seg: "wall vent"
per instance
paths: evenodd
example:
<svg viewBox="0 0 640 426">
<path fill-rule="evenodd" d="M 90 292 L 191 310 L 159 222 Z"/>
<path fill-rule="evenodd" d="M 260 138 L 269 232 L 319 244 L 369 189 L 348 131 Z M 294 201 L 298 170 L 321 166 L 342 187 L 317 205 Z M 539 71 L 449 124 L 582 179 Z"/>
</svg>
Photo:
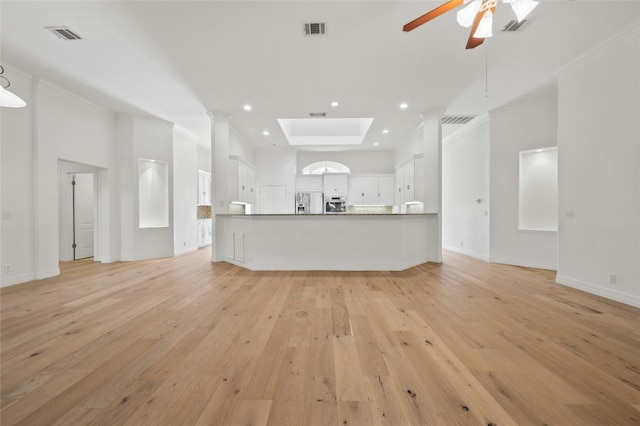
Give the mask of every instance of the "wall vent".
<svg viewBox="0 0 640 426">
<path fill-rule="evenodd" d="M 326 32 L 326 23 L 305 23 L 304 26 L 304 30 L 306 35 L 324 35 Z"/>
<path fill-rule="evenodd" d="M 44 27 L 53 33 L 58 37 L 63 40 L 67 41 L 76 40 L 83 40 L 83 38 L 75 32 L 65 26 L 58 27 Z"/>
<path fill-rule="evenodd" d="M 442 124 L 445 125 L 452 125 L 465 124 L 478 116 L 476 115 L 447 115 L 442 118 Z"/>
<path fill-rule="evenodd" d="M 502 32 L 515 32 L 519 30 L 527 21 L 528 20 L 521 20 L 523 21 L 519 22 L 516 20 L 511 20 L 502 30 Z"/>
<path fill-rule="evenodd" d="M 312 117 L 325 117 L 327 115 L 326 112 L 311 112 L 309 115 Z"/>
</svg>

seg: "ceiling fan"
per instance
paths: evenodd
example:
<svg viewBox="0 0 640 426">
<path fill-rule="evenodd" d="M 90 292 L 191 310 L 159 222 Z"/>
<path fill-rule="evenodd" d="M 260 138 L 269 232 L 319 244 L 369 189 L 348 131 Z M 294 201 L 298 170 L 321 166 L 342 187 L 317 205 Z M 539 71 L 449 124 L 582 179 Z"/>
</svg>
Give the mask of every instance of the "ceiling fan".
<svg viewBox="0 0 640 426">
<path fill-rule="evenodd" d="M 403 26 L 403 31 L 408 32 L 429 21 L 461 5 L 469 3 L 466 7 L 457 12 L 457 22 L 464 27 L 471 27 L 470 35 L 465 49 L 472 49 L 483 43 L 485 38 L 492 36 L 493 14 L 499 0 L 449 0 L 449 1 L 408 23 Z M 505 3 L 511 4 L 512 9 L 519 23 L 539 4 L 534 0 L 501 0 Z"/>
</svg>

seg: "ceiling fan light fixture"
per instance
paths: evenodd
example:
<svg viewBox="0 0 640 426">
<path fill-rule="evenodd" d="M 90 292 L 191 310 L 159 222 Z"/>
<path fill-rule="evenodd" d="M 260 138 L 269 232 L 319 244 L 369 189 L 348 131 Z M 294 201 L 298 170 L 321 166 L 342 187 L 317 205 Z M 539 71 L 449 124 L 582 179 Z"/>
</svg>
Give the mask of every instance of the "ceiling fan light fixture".
<svg viewBox="0 0 640 426">
<path fill-rule="evenodd" d="M 466 28 L 470 27 L 473 23 L 476 15 L 480 8 L 481 4 L 480 0 L 474 0 L 464 8 L 457 12 L 457 21 L 459 25 Z"/>
<path fill-rule="evenodd" d="M 20 108 L 26 106 L 26 102 L 17 95 L 6 89 L 10 86 L 10 81 L 4 75 L 4 69 L 0 64 L 0 79 L 2 84 L 0 84 L 0 107 Z"/>
<path fill-rule="evenodd" d="M 492 29 L 493 13 L 489 10 L 484 13 L 484 14 L 480 20 L 478 27 L 473 35 L 474 38 L 486 38 L 492 36 Z"/>
<path fill-rule="evenodd" d="M 0 107 L 20 108 L 26 106 L 26 102 L 18 96 L 3 87 L 0 86 Z"/>
<path fill-rule="evenodd" d="M 529 14 L 540 2 L 533 0 L 515 0 L 511 2 L 511 6 L 513 11 L 516 16 L 518 22 L 520 22 L 526 18 Z"/>
</svg>

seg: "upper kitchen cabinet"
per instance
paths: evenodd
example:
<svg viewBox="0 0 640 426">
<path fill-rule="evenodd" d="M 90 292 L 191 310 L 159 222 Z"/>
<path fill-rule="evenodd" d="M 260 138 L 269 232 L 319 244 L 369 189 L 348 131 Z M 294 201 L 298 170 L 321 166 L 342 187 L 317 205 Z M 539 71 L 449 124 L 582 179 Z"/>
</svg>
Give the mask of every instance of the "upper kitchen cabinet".
<svg viewBox="0 0 640 426">
<path fill-rule="evenodd" d="M 322 175 L 297 175 L 295 184 L 296 192 L 323 192 L 323 179 Z"/>
<path fill-rule="evenodd" d="M 401 204 L 418 201 L 422 202 L 424 197 L 424 191 L 423 186 L 424 175 L 423 158 L 415 158 L 415 159 L 403 165 L 396 170 L 395 183 L 395 199 L 397 204 Z"/>
<path fill-rule="evenodd" d="M 235 158 L 230 158 L 229 163 L 229 183 L 230 201 L 249 203 L 255 203 L 255 170 L 250 166 Z"/>
<path fill-rule="evenodd" d="M 348 183 L 349 175 L 345 173 L 327 173 L 322 175 L 323 177 L 323 183 L 324 193 L 330 196 L 348 196 Z"/>
<path fill-rule="evenodd" d="M 202 206 L 211 206 L 211 173 L 207 172 L 203 170 L 198 170 L 198 198 L 197 205 Z"/>
<path fill-rule="evenodd" d="M 350 176 L 349 181 L 349 191 L 348 204 L 353 205 L 390 205 L 394 204 L 394 175 L 385 175 L 383 176 Z"/>
</svg>

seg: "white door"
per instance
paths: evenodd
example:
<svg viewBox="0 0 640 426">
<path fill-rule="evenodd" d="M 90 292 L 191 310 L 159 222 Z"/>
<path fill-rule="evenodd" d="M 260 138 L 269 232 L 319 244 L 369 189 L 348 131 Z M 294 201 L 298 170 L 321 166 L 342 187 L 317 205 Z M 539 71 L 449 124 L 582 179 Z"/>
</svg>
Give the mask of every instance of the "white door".
<svg viewBox="0 0 640 426">
<path fill-rule="evenodd" d="M 73 209 L 74 231 L 74 259 L 82 259 L 94 256 L 94 175 L 91 173 L 75 173 L 73 183 Z"/>
</svg>

